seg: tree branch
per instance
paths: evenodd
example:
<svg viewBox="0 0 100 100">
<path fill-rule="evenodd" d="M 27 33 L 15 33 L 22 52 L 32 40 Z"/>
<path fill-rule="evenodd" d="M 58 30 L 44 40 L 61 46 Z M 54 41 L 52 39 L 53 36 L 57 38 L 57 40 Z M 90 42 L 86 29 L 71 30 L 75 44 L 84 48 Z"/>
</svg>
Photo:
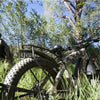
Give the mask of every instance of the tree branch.
<svg viewBox="0 0 100 100">
<path fill-rule="evenodd" d="M 69 17 L 65 15 L 66 16 L 64 16 L 61 18 L 68 19 L 69 20 L 74 29 L 75 29 L 76 33 L 78 33 L 78 32 L 74 23 L 72 19 Z M 77 34 L 73 33 L 70 33 L 73 37 L 77 39 Z"/>
<path fill-rule="evenodd" d="M 81 7 L 80 10 L 79 8 L 77 12 L 76 10 L 75 18 L 79 18 L 81 17 L 82 9 Z M 77 19 L 75 19 L 75 20 L 76 20 Z"/>
<path fill-rule="evenodd" d="M 69 35 L 71 35 L 75 38 L 77 37 L 75 33 L 68 33 Z M 67 34 L 67 33 L 66 33 Z"/>
<path fill-rule="evenodd" d="M 100 34 L 98 32 L 100 29 L 100 27 L 98 27 L 94 30 L 94 33 Z"/>
<path fill-rule="evenodd" d="M 75 9 L 75 7 L 70 1 L 70 5 Z"/>
<path fill-rule="evenodd" d="M 72 19 L 69 17 L 65 15 L 66 16 L 61 17 L 65 19 L 67 18 L 70 22 L 74 29 L 75 29 L 75 25 Z"/>
<path fill-rule="evenodd" d="M 91 33 L 91 38 L 95 36 L 100 36 L 100 33 L 98 32 L 100 29 L 100 27 L 98 27 L 93 31 L 95 32 Z"/>
<path fill-rule="evenodd" d="M 74 12 L 68 4 L 66 0 L 63 1 L 65 5 L 71 13 L 75 19 L 75 13 Z M 67 1 L 70 2 L 69 0 Z"/>
<path fill-rule="evenodd" d="M 64 1 L 69 2 L 71 6 L 75 9 L 75 7 L 72 3 L 72 2 L 68 0 L 64 0 Z"/>
</svg>

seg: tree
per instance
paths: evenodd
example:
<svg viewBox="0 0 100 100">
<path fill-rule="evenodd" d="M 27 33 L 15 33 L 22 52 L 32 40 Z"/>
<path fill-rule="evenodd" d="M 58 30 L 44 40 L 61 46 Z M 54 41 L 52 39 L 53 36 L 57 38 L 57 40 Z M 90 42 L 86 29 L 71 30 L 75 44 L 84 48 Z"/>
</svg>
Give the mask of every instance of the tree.
<svg viewBox="0 0 100 100">
<path fill-rule="evenodd" d="M 74 19 L 73 20 L 68 16 L 64 15 L 66 16 L 63 16 L 63 18 L 67 18 L 68 19 L 75 30 L 76 34 L 71 34 L 78 40 L 82 40 L 83 38 L 84 33 L 83 35 L 84 32 L 82 30 L 84 26 L 83 25 L 85 24 L 82 19 L 82 15 L 83 17 L 87 17 L 85 16 L 88 15 L 88 18 L 87 19 L 91 20 L 95 22 L 97 21 L 94 20 L 95 18 L 97 19 L 98 19 L 97 24 L 98 22 L 100 18 L 100 16 L 99 18 L 100 14 L 97 12 L 99 12 L 100 8 L 99 6 L 99 9 L 96 9 L 96 5 L 99 5 L 99 2 L 93 2 L 92 0 L 90 4 L 88 4 L 88 0 L 63 0 L 65 1 L 63 1 L 65 5 L 67 8 L 67 9 L 72 15 Z M 94 7 L 93 7 L 92 8 L 91 3 L 94 4 Z M 94 17 L 91 17 L 91 13 L 92 11 L 92 16 Z M 91 9 L 86 9 L 86 8 L 90 8 Z M 97 13 L 93 13 L 96 11 Z M 85 2 L 87 1 L 87 3 Z M 94 10 L 92 9 L 94 8 Z M 85 9 L 87 10 L 84 10 Z M 92 26 L 93 28 L 93 25 Z M 91 26 L 90 27 L 91 29 Z M 98 16 L 96 17 L 98 18 L 95 17 Z"/>
<path fill-rule="evenodd" d="M 58 17 L 62 15 L 63 11 L 62 8 L 63 10 L 64 5 L 60 5 L 59 2 L 55 1 L 57 0 L 53 0 L 47 1 L 49 0 L 44 0 L 44 15 L 46 19 L 47 23 L 48 24 L 44 27 L 46 27 L 46 31 L 49 37 L 49 44 L 47 45 L 52 46 L 59 44 L 57 45 L 64 45 L 62 46 L 66 45 L 66 44 L 68 41 L 68 36 L 69 38 L 68 34 L 65 33 L 69 33 L 72 27 L 70 24 L 69 26 L 67 25 L 68 21 L 65 20 L 60 17 L 60 18 Z"/>
<path fill-rule="evenodd" d="M 25 22 L 26 18 L 25 14 L 27 10 L 26 7 L 27 6 L 26 3 L 23 2 L 18 0 L 17 2 L 13 1 L 12 2 L 8 2 L 8 4 L 6 6 L 6 11 L 8 11 L 4 14 L 6 14 L 7 22 L 7 27 L 5 23 L 5 25 L 8 29 L 9 27 L 9 35 L 10 37 L 8 38 L 12 38 L 12 41 L 15 40 L 14 42 L 16 45 L 16 42 L 19 46 L 20 42 L 22 45 L 25 40 L 24 36 L 25 38 L 26 34 L 25 36 L 26 25 Z M 11 9 L 8 9 L 9 8 Z"/>
<path fill-rule="evenodd" d="M 12 44 L 18 44 L 18 46 L 23 44 L 24 43 L 29 43 L 35 41 L 34 43 L 38 44 L 42 42 L 42 44 L 44 40 L 45 42 L 45 33 L 44 26 L 46 22 L 45 23 L 45 19 L 40 17 L 35 10 L 31 10 L 30 13 L 29 11 L 27 12 L 27 11 L 28 3 L 26 1 L 22 1 L 22 0 L 21 1 L 17 0 L 18 1 L 9 1 L 5 2 L 7 3 L 6 5 L 4 4 L 5 7 L 4 8 L 5 12 L 0 15 L 5 16 L 2 20 L 3 22 L 3 28 L 4 28 L 3 32 L 4 32 L 6 36 L 8 36 L 11 45 Z M 27 15 L 28 12 L 28 15 L 31 15 L 29 16 L 27 16 Z M 5 33 L 4 31 L 5 29 Z"/>
<path fill-rule="evenodd" d="M 45 27 L 47 22 L 46 21 L 44 17 L 40 17 L 40 15 L 38 15 L 36 11 L 33 9 L 32 10 L 30 13 L 30 18 L 25 22 L 27 23 L 27 27 L 28 27 L 26 32 L 27 34 L 27 40 L 31 42 L 29 43 L 34 43 L 34 44 L 42 46 L 46 46 L 47 41 L 48 37 L 46 34 L 46 32 Z"/>
<path fill-rule="evenodd" d="M 67 31 L 66 34 L 67 36 L 67 34 L 72 35 L 72 37 L 76 38 L 78 40 L 82 40 L 86 34 L 87 32 L 88 34 L 92 32 L 93 34 L 93 30 L 98 26 L 95 24 L 95 26 L 93 29 L 93 25 L 92 23 L 96 23 L 98 24 L 100 23 L 96 20 L 94 19 L 98 19 L 99 21 L 100 17 L 98 16 L 100 16 L 99 12 L 100 8 L 99 6 L 99 2 L 90 0 L 63 0 L 63 2 L 60 0 L 53 0 L 55 1 L 51 0 L 49 1 L 45 0 L 46 6 L 46 10 L 48 11 L 46 11 L 49 21 L 52 16 L 57 22 L 60 22 L 61 18 L 67 19 L 66 20 L 66 24 L 67 22 L 66 26 L 66 30 L 68 30 L 70 28 L 67 26 L 71 26 L 70 29 L 70 31 Z M 64 23 L 63 23 L 65 20 L 61 19 L 64 21 L 62 21 L 62 25 L 64 26 Z M 91 25 L 92 26 L 87 26 L 90 25 L 91 22 Z M 49 24 L 50 26 L 50 23 Z M 89 30 L 90 29 L 92 30 Z"/>
</svg>

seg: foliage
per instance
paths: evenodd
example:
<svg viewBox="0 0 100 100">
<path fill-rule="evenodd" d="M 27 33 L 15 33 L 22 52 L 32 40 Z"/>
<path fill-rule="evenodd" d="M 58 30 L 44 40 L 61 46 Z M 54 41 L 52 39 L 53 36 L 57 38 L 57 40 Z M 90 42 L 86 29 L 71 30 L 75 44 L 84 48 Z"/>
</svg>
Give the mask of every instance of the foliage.
<svg viewBox="0 0 100 100">
<path fill-rule="evenodd" d="M 3 83 L 5 78 L 5 77 L 11 68 L 13 66 L 9 65 L 9 67 L 5 69 L 4 66 L 5 68 L 6 62 L 7 61 L 0 61 L 0 83 Z"/>
<path fill-rule="evenodd" d="M 4 71 L 4 67 L 3 69 L 4 65 L 4 62 L 3 64 L 0 60 L 0 82 L 3 82 L 4 76 L 5 78 Z"/>
<path fill-rule="evenodd" d="M 12 1 L 4 2 L 8 4 L 6 4 L 2 5 L 5 7 L 1 9 L 4 9 L 4 12 L 0 14 L 0 15 L 5 16 L 2 20 L 3 24 L 1 22 L 1 24 L 3 28 L 2 33 L 5 33 L 6 36 L 8 36 L 10 43 L 10 44 L 19 45 L 27 42 L 28 43 L 35 41 L 36 41 L 36 44 L 40 44 L 38 43 L 41 42 L 41 39 L 44 43 L 45 35 L 44 26 L 46 22 L 44 18 L 42 18 L 33 10 L 32 10 L 29 12 L 27 12 L 27 6 L 28 8 L 28 6 L 27 2 L 21 1 L 17 0 L 19 1 Z M 30 15 L 31 16 L 27 16 L 27 13 Z"/>
</svg>

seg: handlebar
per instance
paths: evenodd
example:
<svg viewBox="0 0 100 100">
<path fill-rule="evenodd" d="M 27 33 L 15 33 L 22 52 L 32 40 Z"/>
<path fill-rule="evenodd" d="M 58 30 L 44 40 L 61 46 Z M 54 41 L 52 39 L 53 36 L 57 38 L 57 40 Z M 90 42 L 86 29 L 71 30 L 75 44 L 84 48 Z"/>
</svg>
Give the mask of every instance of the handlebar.
<svg viewBox="0 0 100 100">
<path fill-rule="evenodd" d="M 79 49 L 88 47 L 91 42 L 99 42 L 100 40 L 99 36 L 98 38 L 94 38 L 94 39 L 89 38 L 86 40 L 85 40 L 78 42 L 78 44 L 77 45 L 69 46 L 64 50 L 67 51 L 68 50 Z"/>
<path fill-rule="evenodd" d="M 78 45 L 68 46 L 67 48 L 63 48 L 63 47 L 58 45 L 53 48 L 54 49 L 49 49 L 37 46 L 31 44 L 29 45 L 24 45 L 23 44 L 22 49 L 24 49 L 24 46 L 28 46 L 38 48 L 42 50 L 45 50 L 50 52 L 51 53 L 55 54 L 56 53 L 60 53 L 64 51 L 73 50 L 74 49 L 79 50 L 79 49 L 88 47 L 91 42 L 94 41 L 92 42 L 96 42 L 100 41 L 100 40 L 99 36 L 98 38 L 93 38 L 95 39 L 91 38 L 93 39 L 89 38 L 86 40 L 81 41 L 76 44 Z"/>
</svg>

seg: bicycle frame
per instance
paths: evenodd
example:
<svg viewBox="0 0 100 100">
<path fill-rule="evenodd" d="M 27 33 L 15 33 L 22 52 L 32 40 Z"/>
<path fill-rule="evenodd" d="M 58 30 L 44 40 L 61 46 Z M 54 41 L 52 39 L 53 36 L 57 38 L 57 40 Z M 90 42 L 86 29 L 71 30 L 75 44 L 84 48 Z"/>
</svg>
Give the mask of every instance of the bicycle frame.
<svg viewBox="0 0 100 100">
<path fill-rule="evenodd" d="M 85 73 L 87 75 L 89 71 L 87 70 L 87 66 L 89 66 L 89 62 L 90 62 L 88 55 L 86 52 L 86 49 L 85 48 L 81 48 L 81 49 L 75 51 L 71 53 L 65 57 L 64 58 L 61 56 L 64 56 L 60 53 L 63 51 L 58 51 L 60 52 L 57 58 L 58 58 L 61 63 L 62 63 L 61 68 L 57 74 L 55 80 L 55 82 L 49 90 L 48 92 L 52 92 L 51 91 L 53 92 L 56 88 L 62 75 L 65 74 L 66 79 L 68 80 L 69 79 L 73 79 L 71 78 L 75 79 L 75 76 L 77 79 L 79 72 L 81 74 Z M 34 54 L 41 56 L 39 57 L 43 57 L 50 60 L 51 61 L 53 61 L 58 66 L 57 62 L 51 57 L 44 53 L 40 51 L 35 50 L 34 47 L 48 51 L 51 53 L 52 52 L 48 49 L 47 49 L 40 47 L 32 45 L 29 45 L 32 47 L 31 51 L 29 50 L 24 50 L 22 51 L 26 52 L 24 51 L 32 53 L 33 58 L 36 58 L 34 56 L 36 55 Z M 72 76 L 69 75 L 69 72 L 68 72 L 66 63 L 67 59 L 68 59 L 72 56 L 77 56 L 78 55 L 82 55 L 80 56 L 79 56 L 77 62 Z M 83 63 L 85 59 L 86 63 L 84 63 L 85 65 L 82 64 L 82 61 Z M 95 68 L 93 73 L 97 73 L 95 71 L 97 70 Z M 93 72 L 90 72 L 91 74 L 88 75 L 92 75 L 92 73 Z M 28 46 L 26 45 L 25 45 L 23 46 Z"/>
</svg>

